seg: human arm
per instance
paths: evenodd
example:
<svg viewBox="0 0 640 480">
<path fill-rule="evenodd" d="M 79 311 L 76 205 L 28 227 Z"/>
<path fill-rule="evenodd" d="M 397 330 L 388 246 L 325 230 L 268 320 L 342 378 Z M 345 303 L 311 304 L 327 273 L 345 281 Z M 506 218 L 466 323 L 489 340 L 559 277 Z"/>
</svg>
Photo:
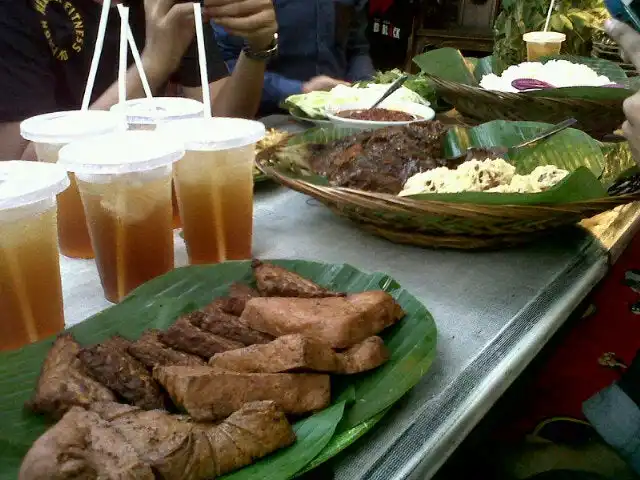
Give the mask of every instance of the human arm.
<svg viewBox="0 0 640 480">
<path fill-rule="evenodd" d="M 371 79 L 374 75 L 375 71 L 372 60 L 370 56 L 370 45 L 366 34 L 368 22 L 366 7 L 362 4 L 356 11 L 350 27 L 346 51 L 348 66 L 346 78 L 349 82 L 354 82 Z"/>
</svg>

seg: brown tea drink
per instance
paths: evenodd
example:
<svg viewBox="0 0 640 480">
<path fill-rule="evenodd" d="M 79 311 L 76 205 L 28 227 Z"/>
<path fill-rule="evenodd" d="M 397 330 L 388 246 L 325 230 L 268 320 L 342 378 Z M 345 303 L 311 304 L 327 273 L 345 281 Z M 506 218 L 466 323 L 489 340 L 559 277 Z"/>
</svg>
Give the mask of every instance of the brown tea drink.
<svg viewBox="0 0 640 480">
<path fill-rule="evenodd" d="M 16 349 L 60 332 L 64 327 L 63 304 L 56 227 L 56 195 L 68 187 L 69 181 L 65 170 L 57 166 L 33 162 L 8 161 L 0 163 L 0 310 L 2 314 L 0 325 L 0 351 Z"/>
<path fill-rule="evenodd" d="M 557 55 L 560 53 L 562 43 L 566 40 L 566 35 L 558 32 L 542 31 L 537 32 L 530 32 L 523 35 L 523 39 L 526 43 L 527 47 L 527 61 L 532 62 L 537 61 L 543 57 Z"/>
<path fill-rule="evenodd" d="M 255 159 L 255 144 L 266 135 L 264 125 L 258 122 L 240 119 L 223 118 L 180 120 L 163 126 L 159 130 L 165 130 L 184 142 L 186 154 L 174 167 L 174 175 L 186 246 L 191 264 L 203 264 L 252 258 L 251 250 L 253 227 L 253 167 Z"/>
<path fill-rule="evenodd" d="M 69 142 L 124 129 L 124 124 L 119 116 L 110 112 L 88 110 L 61 112 L 36 116 L 21 122 L 21 135 L 27 140 L 33 141 L 37 156 L 40 162 L 54 163 L 58 161 L 59 150 Z M 80 197 L 74 176 L 70 175 L 71 186 L 62 193 L 58 200 L 58 239 L 61 253 L 68 257 L 89 259 L 94 257 Z"/>
<path fill-rule="evenodd" d="M 121 301 L 135 288 L 148 281 L 173 269 L 174 263 L 171 193 L 172 164 L 184 155 L 180 145 L 153 132 L 130 131 L 123 133 L 108 135 L 71 144 L 61 150 L 60 155 L 61 163 L 76 174 L 98 268 L 105 296 L 109 301 L 116 303 Z"/>
</svg>

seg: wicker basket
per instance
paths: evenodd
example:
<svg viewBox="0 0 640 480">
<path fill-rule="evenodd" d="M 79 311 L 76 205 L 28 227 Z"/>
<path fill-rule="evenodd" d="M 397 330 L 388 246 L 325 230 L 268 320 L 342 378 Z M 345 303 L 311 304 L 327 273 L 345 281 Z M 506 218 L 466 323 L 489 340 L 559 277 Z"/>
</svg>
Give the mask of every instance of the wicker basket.
<svg viewBox="0 0 640 480">
<path fill-rule="evenodd" d="M 394 242 L 426 247 L 462 249 L 485 249 L 516 245 L 531 241 L 560 227 L 573 225 L 582 220 L 624 204 L 640 200 L 640 193 L 603 198 L 596 201 L 578 202 L 556 205 L 532 206 L 483 205 L 428 201 L 419 201 L 408 198 L 349 189 L 315 185 L 300 179 L 287 176 L 270 166 L 264 161 L 259 161 L 260 169 L 281 184 L 319 200 L 337 214 L 355 222 L 363 229 Z"/>
<path fill-rule="evenodd" d="M 500 119 L 516 121 L 534 121 L 550 123 L 558 123 L 570 117 L 577 119 L 579 128 L 594 137 L 600 139 L 618 129 L 624 120 L 621 100 L 595 100 L 532 96 L 522 93 L 513 93 L 490 91 L 477 87 L 449 81 L 433 75 L 428 75 L 443 99 L 454 106 L 461 115 L 482 122 Z"/>
</svg>

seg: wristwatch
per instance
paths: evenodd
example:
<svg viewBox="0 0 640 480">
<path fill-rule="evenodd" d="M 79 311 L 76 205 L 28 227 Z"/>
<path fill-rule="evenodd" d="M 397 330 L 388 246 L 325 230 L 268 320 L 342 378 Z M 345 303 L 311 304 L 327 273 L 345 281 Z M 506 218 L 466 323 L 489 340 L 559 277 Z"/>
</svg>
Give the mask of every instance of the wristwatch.
<svg viewBox="0 0 640 480">
<path fill-rule="evenodd" d="M 266 62 L 277 56 L 278 52 L 278 33 L 274 33 L 272 42 L 266 49 L 259 51 L 253 51 L 249 45 L 245 45 L 243 49 L 245 56 L 250 59 L 256 61 L 261 61 Z"/>
</svg>

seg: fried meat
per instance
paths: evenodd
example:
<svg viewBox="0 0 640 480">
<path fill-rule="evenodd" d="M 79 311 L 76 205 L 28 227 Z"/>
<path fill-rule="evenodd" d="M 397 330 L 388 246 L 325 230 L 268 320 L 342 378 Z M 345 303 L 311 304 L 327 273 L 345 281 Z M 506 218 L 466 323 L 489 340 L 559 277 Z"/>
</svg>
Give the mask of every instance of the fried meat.
<svg viewBox="0 0 640 480">
<path fill-rule="evenodd" d="M 252 329 L 248 326 L 238 317 L 226 313 L 221 309 L 210 306 L 207 310 L 197 311 L 187 315 L 191 323 L 205 331 L 245 345 L 262 344 L 270 342 L 274 337 Z"/>
<path fill-rule="evenodd" d="M 173 349 L 161 342 L 159 337 L 161 332 L 157 330 L 151 330 L 146 332 L 136 341 L 129 346 L 128 352 L 148 368 L 151 369 L 158 365 L 168 366 L 173 365 L 195 366 L 206 364 L 200 357 Z"/>
<path fill-rule="evenodd" d="M 344 296 L 344 293 L 334 292 L 322 287 L 311 281 L 295 273 L 273 264 L 263 262 L 259 260 L 253 260 L 252 265 L 253 272 L 256 279 L 258 290 L 262 296 L 269 297 L 288 297 L 311 298 L 337 297 Z M 253 299 L 249 299 L 248 303 Z"/>
<path fill-rule="evenodd" d="M 191 323 L 188 316 L 183 316 L 176 321 L 170 328 L 161 333 L 159 337 L 162 342 L 172 348 L 208 359 L 217 353 L 244 347 L 242 343 L 236 342 L 205 331 L 197 327 Z"/>
</svg>

